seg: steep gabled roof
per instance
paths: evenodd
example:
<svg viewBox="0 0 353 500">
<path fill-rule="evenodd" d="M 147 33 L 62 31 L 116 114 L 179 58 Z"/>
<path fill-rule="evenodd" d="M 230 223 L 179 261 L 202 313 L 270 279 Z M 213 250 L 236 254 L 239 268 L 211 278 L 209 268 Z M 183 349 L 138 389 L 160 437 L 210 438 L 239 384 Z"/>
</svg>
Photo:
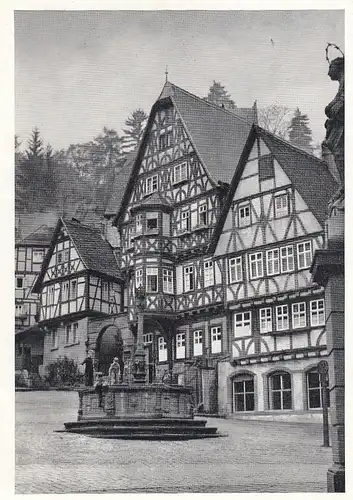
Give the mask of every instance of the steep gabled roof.
<svg viewBox="0 0 353 500">
<path fill-rule="evenodd" d="M 253 124 L 236 169 L 218 222 L 215 228 L 209 247 L 209 251 L 213 252 L 223 228 L 224 223 L 238 185 L 242 175 L 252 148 L 257 137 L 262 139 L 307 205 L 309 209 L 315 216 L 323 228 L 327 214 L 327 206 L 330 199 L 338 187 L 325 162 L 267 131 Z"/>
<path fill-rule="evenodd" d="M 217 185 L 218 181 L 229 183 L 239 159 L 253 122 L 257 118 L 256 107 L 249 109 L 249 121 L 239 117 L 233 112 L 210 103 L 192 94 L 167 81 L 158 99 L 153 105 L 141 144 L 137 154 L 135 162 L 131 169 L 128 185 L 124 193 L 123 200 L 118 210 L 116 220 L 118 219 L 127 203 L 135 181 L 148 138 L 148 131 L 151 126 L 157 110 L 160 106 L 170 104 L 174 106 L 180 116 L 194 148 L 213 183 Z M 245 110 L 241 108 L 241 114 L 245 116 Z"/>
<path fill-rule="evenodd" d="M 166 211 L 172 209 L 170 202 L 165 198 L 161 195 L 159 191 L 156 192 L 142 200 L 139 204 L 134 207 L 134 210 L 144 207 L 151 209 L 162 208 Z"/>
<path fill-rule="evenodd" d="M 62 226 L 64 226 L 75 247 L 78 254 L 87 270 L 93 271 L 110 276 L 116 279 L 122 279 L 112 248 L 108 242 L 104 240 L 99 230 L 83 225 L 79 222 L 67 221 L 60 218 L 52 236 L 50 247 L 46 255 L 42 265 L 41 271 L 32 290 L 36 293 L 40 293 L 40 288 L 52 255 L 56 242 L 57 237 Z"/>
<path fill-rule="evenodd" d="M 41 225 L 33 232 L 24 238 L 16 242 L 16 246 L 38 246 L 45 247 L 50 245 L 50 243 L 53 231 L 53 227 L 50 227 L 46 225 Z"/>
<path fill-rule="evenodd" d="M 133 152 L 127 155 L 126 159 L 119 172 L 115 177 L 114 184 L 111 197 L 107 205 L 105 212 L 105 217 L 116 215 L 119 211 L 123 199 L 124 193 L 128 183 L 137 153 Z"/>
</svg>

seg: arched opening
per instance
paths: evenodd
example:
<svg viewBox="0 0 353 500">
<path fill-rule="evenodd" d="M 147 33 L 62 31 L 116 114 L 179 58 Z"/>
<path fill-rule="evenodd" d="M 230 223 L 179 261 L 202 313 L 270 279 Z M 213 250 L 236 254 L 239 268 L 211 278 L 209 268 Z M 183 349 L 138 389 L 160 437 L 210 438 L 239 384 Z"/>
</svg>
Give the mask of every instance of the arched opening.
<svg viewBox="0 0 353 500">
<path fill-rule="evenodd" d="M 99 334 L 96 343 L 96 359 L 99 371 L 106 375 L 108 374 L 109 368 L 115 356 L 119 358 L 120 372 L 122 375 L 124 369 L 123 350 L 123 344 L 120 331 L 117 326 L 112 324 L 104 327 Z"/>
</svg>

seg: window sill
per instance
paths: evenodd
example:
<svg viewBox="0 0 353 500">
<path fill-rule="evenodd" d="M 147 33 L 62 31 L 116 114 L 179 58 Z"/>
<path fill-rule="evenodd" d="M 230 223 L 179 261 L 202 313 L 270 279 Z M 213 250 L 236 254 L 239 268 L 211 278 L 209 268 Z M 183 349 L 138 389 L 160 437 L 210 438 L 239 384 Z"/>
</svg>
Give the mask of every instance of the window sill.
<svg viewBox="0 0 353 500">
<path fill-rule="evenodd" d="M 194 231 L 200 231 L 207 230 L 208 228 L 208 226 L 206 225 L 199 225 L 193 228 Z"/>
<path fill-rule="evenodd" d="M 55 351 L 59 349 L 58 347 L 55 347 L 50 349 L 51 351 Z"/>
<path fill-rule="evenodd" d="M 188 179 L 184 179 L 176 182 L 172 182 L 173 187 L 174 186 L 177 186 L 185 184 L 188 182 Z"/>
<path fill-rule="evenodd" d="M 78 345 L 81 343 L 78 341 L 77 342 L 66 344 L 65 343 L 64 348 L 66 348 Z"/>
</svg>

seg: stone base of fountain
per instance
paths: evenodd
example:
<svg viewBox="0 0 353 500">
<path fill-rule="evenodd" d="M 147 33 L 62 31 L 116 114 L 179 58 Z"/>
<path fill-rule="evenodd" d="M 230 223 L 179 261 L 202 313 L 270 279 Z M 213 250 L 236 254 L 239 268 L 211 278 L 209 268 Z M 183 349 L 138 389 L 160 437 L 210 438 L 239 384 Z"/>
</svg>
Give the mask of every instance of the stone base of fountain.
<svg viewBox="0 0 353 500">
<path fill-rule="evenodd" d="M 100 408 L 98 395 L 93 388 L 87 388 L 79 391 L 79 402 L 78 421 L 64 423 L 66 432 L 86 434 L 93 437 L 121 439 L 160 439 L 178 440 L 220 437 L 216 427 L 206 427 L 206 420 L 194 419 L 191 397 L 191 391 L 185 387 L 162 384 L 118 384 L 120 385 L 107 386 L 102 399 L 102 403 Z"/>
</svg>

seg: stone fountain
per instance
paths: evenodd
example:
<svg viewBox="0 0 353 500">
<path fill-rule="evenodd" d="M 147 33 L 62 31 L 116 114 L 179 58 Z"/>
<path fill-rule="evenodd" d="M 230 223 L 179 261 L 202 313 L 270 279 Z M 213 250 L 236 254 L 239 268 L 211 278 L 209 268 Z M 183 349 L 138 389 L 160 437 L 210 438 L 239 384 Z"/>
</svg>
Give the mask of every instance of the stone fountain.
<svg viewBox="0 0 353 500">
<path fill-rule="evenodd" d="M 64 423 L 66 432 L 83 434 L 98 438 L 126 439 L 169 440 L 181 440 L 220 437 L 216 427 L 206 427 L 206 419 L 194 419 L 191 392 L 188 388 L 181 386 L 164 383 L 146 383 L 146 371 L 145 352 L 143 344 L 138 344 L 135 352 L 131 370 L 133 378 L 131 382 L 125 382 L 121 371 L 119 383 L 107 384 L 102 386 L 102 405 L 99 407 L 99 397 L 95 389 L 91 387 L 79 390 L 79 408 L 77 421 Z"/>
</svg>

